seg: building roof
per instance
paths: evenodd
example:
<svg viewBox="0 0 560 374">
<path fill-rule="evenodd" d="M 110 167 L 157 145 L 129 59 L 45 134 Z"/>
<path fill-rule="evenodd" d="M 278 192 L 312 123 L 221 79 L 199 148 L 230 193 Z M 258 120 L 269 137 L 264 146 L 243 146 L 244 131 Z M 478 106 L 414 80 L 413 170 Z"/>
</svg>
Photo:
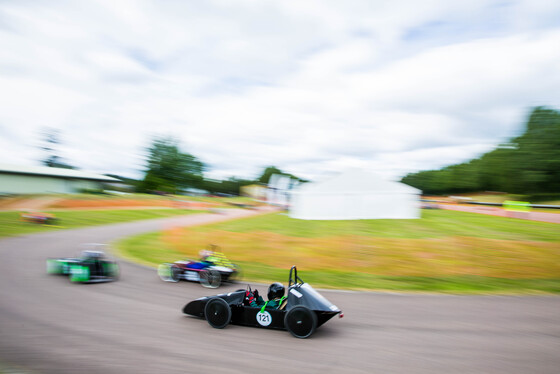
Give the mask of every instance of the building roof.
<svg viewBox="0 0 560 374">
<path fill-rule="evenodd" d="M 29 175 L 46 176 L 73 179 L 82 179 L 107 182 L 122 182 L 115 178 L 90 172 L 79 170 L 59 168 L 40 166 L 34 166 L 12 165 L 0 164 L 0 174 L 20 174 Z"/>
<path fill-rule="evenodd" d="M 399 182 L 388 181 L 370 172 L 357 169 L 352 169 L 335 176 L 319 182 L 311 183 L 307 183 L 298 188 L 293 192 L 298 193 L 377 193 L 381 194 L 388 193 L 421 194 L 421 191 L 415 188 Z"/>
</svg>

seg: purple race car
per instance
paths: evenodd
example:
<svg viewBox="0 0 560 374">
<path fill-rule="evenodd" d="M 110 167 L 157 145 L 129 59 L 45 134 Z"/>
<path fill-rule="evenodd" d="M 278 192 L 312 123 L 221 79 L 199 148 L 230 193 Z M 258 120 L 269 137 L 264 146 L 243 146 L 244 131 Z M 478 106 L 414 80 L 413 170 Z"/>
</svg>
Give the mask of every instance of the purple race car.
<svg viewBox="0 0 560 374">
<path fill-rule="evenodd" d="M 212 288 L 217 288 L 224 282 L 231 282 L 240 279 L 240 267 L 230 262 L 224 254 L 220 252 L 210 251 L 201 251 L 201 259 L 197 261 L 189 260 L 182 260 L 171 263 L 165 263 L 158 266 L 158 274 L 162 280 L 169 282 L 177 282 L 180 280 L 199 282 L 205 287 Z"/>
</svg>

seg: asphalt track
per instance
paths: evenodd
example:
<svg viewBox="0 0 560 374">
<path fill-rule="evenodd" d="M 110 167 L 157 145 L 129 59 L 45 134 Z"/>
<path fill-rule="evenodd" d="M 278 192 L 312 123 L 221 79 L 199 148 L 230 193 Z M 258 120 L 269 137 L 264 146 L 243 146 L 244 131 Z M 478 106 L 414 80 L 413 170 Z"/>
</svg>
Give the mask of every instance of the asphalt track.
<svg viewBox="0 0 560 374">
<path fill-rule="evenodd" d="M 186 302 L 198 297 L 214 293 L 195 283 L 164 284 L 157 276 L 155 270 L 121 261 L 122 278 L 118 282 L 92 285 L 70 284 L 65 277 L 49 276 L 45 273 L 45 258 L 75 255 L 80 244 L 90 242 L 108 243 L 124 236 L 171 226 L 208 222 L 219 216 L 206 214 L 36 234 L 0 240 L 0 361 L 19 371 L 29 373 L 278 373 L 558 373 L 560 369 L 560 298 L 555 296 L 466 296 L 370 293 L 323 291 L 323 295 L 344 310 L 345 318 L 334 319 L 322 326 L 310 339 L 295 339 L 287 332 L 229 325 L 223 330 L 213 329 L 203 320 L 183 315 L 180 310 Z M 223 287 L 220 291 L 234 290 L 245 285 Z M 300 269 L 300 275 L 305 280 L 305 269 Z M 242 214 L 233 210 L 226 214 Z"/>
</svg>

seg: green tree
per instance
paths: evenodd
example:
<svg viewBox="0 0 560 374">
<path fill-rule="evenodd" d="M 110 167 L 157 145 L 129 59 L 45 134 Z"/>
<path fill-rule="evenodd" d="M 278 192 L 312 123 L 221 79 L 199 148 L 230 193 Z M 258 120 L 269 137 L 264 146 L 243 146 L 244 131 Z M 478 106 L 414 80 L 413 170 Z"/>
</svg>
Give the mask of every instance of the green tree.
<svg viewBox="0 0 560 374">
<path fill-rule="evenodd" d="M 532 193 L 555 192 L 560 191 L 560 112 L 542 107 L 538 107 L 531 114 L 528 121 L 526 133 L 515 140 L 518 145 L 517 157 L 516 162 L 520 170 L 519 177 L 523 184 L 522 188 L 524 192 Z"/>
<path fill-rule="evenodd" d="M 139 190 L 146 192 L 160 191 L 170 193 L 176 193 L 183 189 L 191 187 L 199 187 L 202 181 L 203 177 L 204 164 L 194 156 L 180 151 L 178 141 L 169 137 L 154 139 L 148 151 L 147 165 L 144 178 L 139 185 Z"/>
<path fill-rule="evenodd" d="M 528 120 L 524 134 L 504 144 L 474 160 L 462 164 L 449 166 L 439 170 L 425 171 L 409 174 L 403 178 L 402 182 L 420 189 L 427 194 L 438 193 L 469 192 L 489 190 L 524 194 L 545 193 L 556 192 L 560 190 L 560 112 L 542 107 L 533 108 Z"/>
<path fill-rule="evenodd" d="M 250 180 L 242 179 L 234 177 L 231 177 L 225 180 L 211 180 L 205 179 L 202 183 L 201 188 L 208 191 L 212 193 L 217 193 L 233 195 L 240 195 L 240 187 L 256 183 L 254 180 Z"/>
<path fill-rule="evenodd" d="M 281 170 L 274 166 L 270 166 L 266 167 L 262 174 L 258 179 L 258 182 L 265 184 L 268 184 L 270 179 L 273 174 L 284 174 Z"/>
<path fill-rule="evenodd" d="M 274 166 L 267 166 L 261 175 L 257 180 L 256 182 L 262 183 L 264 184 L 268 184 L 270 180 L 270 177 L 275 174 L 281 175 L 288 176 L 293 179 L 297 180 L 301 182 L 307 182 L 307 180 L 303 179 L 300 178 L 288 173 L 284 172 L 278 168 Z"/>
</svg>

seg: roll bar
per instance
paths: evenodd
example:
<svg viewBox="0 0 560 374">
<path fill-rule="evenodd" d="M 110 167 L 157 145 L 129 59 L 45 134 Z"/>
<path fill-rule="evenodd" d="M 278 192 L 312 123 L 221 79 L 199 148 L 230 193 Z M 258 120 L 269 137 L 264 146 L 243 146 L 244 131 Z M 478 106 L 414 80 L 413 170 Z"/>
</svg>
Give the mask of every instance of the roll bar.
<svg viewBox="0 0 560 374">
<path fill-rule="evenodd" d="M 298 280 L 300 285 L 304 283 L 302 279 L 298 277 L 297 273 L 297 269 L 295 265 L 291 267 L 289 274 L 289 287 L 293 285 L 291 284 L 298 284 Z"/>
</svg>

